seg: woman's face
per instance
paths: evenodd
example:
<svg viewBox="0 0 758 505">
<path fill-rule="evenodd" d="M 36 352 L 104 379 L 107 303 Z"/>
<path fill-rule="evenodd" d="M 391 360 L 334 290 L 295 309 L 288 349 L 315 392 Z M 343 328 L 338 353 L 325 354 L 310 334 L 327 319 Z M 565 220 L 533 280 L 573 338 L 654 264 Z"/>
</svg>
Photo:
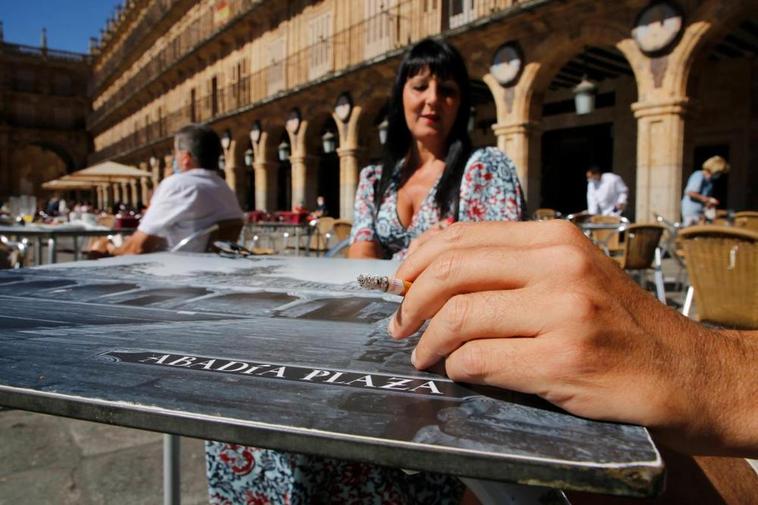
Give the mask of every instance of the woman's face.
<svg viewBox="0 0 758 505">
<path fill-rule="evenodd" d="M 455 122 L 460 104 L 460 89 L 457 83 L 451 79 L 440 80 L 437 76 L 431 74 L 428 68 L 424 68 L 422 71 L 407 80 L 403 89 L 403 104 L 406 122 L 411 135 L 416 140 L 425 141 L 446 141 Z"/>
</svg>

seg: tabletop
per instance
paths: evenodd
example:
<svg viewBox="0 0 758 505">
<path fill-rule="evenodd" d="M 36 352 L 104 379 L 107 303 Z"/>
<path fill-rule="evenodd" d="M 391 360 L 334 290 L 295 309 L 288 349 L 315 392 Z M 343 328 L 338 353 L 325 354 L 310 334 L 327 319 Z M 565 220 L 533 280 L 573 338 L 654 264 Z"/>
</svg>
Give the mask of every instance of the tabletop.
<svg viewBox="0 0 758 505">
<path fill-rule="evenodd" d="M 387 336 L 386 325 L 400 298 L 359 289 L 354 279 L 360 273 L 390 274 L 397 266 L 391 262 L 289 257 L 223 258 L 208 254 L 160 253 L 0 272 L 0 405 L 143 429 L 478 478 L 636 496 L 655 495 L 662 488 L 663 462 L 644 427 L 587 420 L 570 415 L 533 396 L 457 383 L 434 371 L 418 372 L 410 365 L 409 356 L 417 337 L 397 342 Z"/>
<path fill-rule="evenodd" d="M 97 228 L 63 224 L 64 225 L 44 225 L 30 224 L 23 226 L 0 226 L 0 234 L 9 235 L 33 237 L 68 236 L 84 237 L 93 236 L 103 236 L 111 234 L 130 234 L 136 230 L 132 228 L 117 229 L 105 228 Z"/>
</svg>

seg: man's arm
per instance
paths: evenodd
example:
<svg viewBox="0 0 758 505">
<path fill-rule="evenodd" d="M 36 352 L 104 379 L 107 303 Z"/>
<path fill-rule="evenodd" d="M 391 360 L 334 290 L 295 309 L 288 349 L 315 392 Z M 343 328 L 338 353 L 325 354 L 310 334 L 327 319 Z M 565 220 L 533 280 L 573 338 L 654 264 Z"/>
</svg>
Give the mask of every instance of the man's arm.
<svg viewBox="0 0 758 505">
<path fill-rule="evenodd" d="M 404 338 L 416 332 L 426 320 L 430 321 L 411 356 L 416 367 L 423 370 L 444 359 L 446 372 L 453 380 L 490 385 L 538 395 L 578 416 L 648 426 L 659 439 L 682 452 L 755 457 L 758 453 L 758 373 L 758 332 L 711 329 L 686 318 L 639 287 L 572 224 L 558 220 L 538 223 L 457 223 L 423 243 L 403 262 L 395 276 L 413 283 L 389 326 L 393 338 Z"/>
<path fill-rule="evenodd" d="M 599 214 L 600 212 L 598 199 L 596 197 L 595 191 L 588 182 L 587 191 L 587 209 L 590 214 Z"/>
<path fill-rule="evenodd" d="M 123 244 L 119 248 L 109 242 L 107 249 L 108 253 L 113 256 L 137 254 L 143 254 L 165 250 L 167 245 L 166 240 L 162 237 L 147 234 L 139 230 L 137 230 L 125 240 Z"/>
</svg>

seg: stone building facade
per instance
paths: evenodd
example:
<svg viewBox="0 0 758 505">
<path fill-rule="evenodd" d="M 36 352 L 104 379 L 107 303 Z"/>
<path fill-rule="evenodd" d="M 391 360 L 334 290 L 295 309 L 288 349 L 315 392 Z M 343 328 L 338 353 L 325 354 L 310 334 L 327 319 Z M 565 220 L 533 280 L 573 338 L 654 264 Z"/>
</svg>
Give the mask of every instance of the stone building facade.
<svg viewBox="0 0 758 505">
<path fill-rule="evenodd" d="M 153 187 L 171 171 L 172 133 L 188 122 L 207 122 L 225 138 L 224 168 L 227 181 L 247 209 L 286 210 L 301 202 L 312 208 L 317 194 L 326 195 L 332 214 L 350 219 L 359 167 L 381 157 L 380 131 L 393 78 L 403 50 L 425 36 L 443 36 L 465 55 L 474 90 L 472 135 L 475 145 L 498 145 L 514 160 L 527 193 L 530 210 L 549 206 L 567 212 L 584 209 L 585 171 L 589 163 L 620 173 L 632 190 L 630 216 L 642 222 L 657 214 L 678 220 L 682 187 L 691 171 L 708 156 L 721 153 L 734 167 L 721 191 L 727 208 L 758 208 L 758 62 L 758 3 L 748 0 L 622 0 L 611 2 L 588 0 L 300 0 L 265 2 L 255 0 L 132 0 L 111 24 L 94 55 L 93 110 L 86 125 L 95 143 L 90 162 L 113 159 L 151 170 Z M 579 115 L 574 108 L 574 89 L 584 76 L 595 84 L 593 111 Z M 323 145 L 333 136 L 338 146 Z"/>
<path fill-rule="evenodd" d="M 90 107 L 87 92 L 91 74 L 88 55 L 53 50 L 46 47 L 31 47 L 3 42 L 0 36 L 0 202 L 13 195 L 41 195 L 40 184 L 85 166 L 91 150 L 90 138 L 85 128 Z"/>
</svg>

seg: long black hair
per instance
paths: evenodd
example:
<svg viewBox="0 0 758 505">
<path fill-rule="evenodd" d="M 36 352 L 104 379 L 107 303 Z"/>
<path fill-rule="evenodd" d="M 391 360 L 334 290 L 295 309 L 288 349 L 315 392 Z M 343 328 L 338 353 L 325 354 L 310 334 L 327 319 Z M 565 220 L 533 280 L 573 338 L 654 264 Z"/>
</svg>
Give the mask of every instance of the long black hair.
<svg viewBox="0 0 758 505">
<path fill-rule="evenodd" d="M 453 219 L 457 220 L 459 201 L 460 184 L 464 169 L 471 150 L 471 142 L 467 130 L 470 112 L 470 83 L 468 73 L 463 59 L 458 51 L 445 41 L 427 38 L 414 45 L 406 54 L 397 71 L 388 110 L 388 127 L 381 178 L 375 192 L 375 206 L 377 213 L 389 186 L 397 164 L 407 156 L 412 144 L 412 137 L 405 119 L 403 100 L 403 91 L 407 80 L 428 68 L 429 72 L 440 80 L 453 79 L 460 89 L 460 102 L 457 116 L 447 139 L 447 154 L 445 160 L 445 168 L 438 184 L 435 199 L 442 218 L 449 210 Z M 410 174 L 406 172 L 401 180 L 401 186 Z"/>
</svg>

